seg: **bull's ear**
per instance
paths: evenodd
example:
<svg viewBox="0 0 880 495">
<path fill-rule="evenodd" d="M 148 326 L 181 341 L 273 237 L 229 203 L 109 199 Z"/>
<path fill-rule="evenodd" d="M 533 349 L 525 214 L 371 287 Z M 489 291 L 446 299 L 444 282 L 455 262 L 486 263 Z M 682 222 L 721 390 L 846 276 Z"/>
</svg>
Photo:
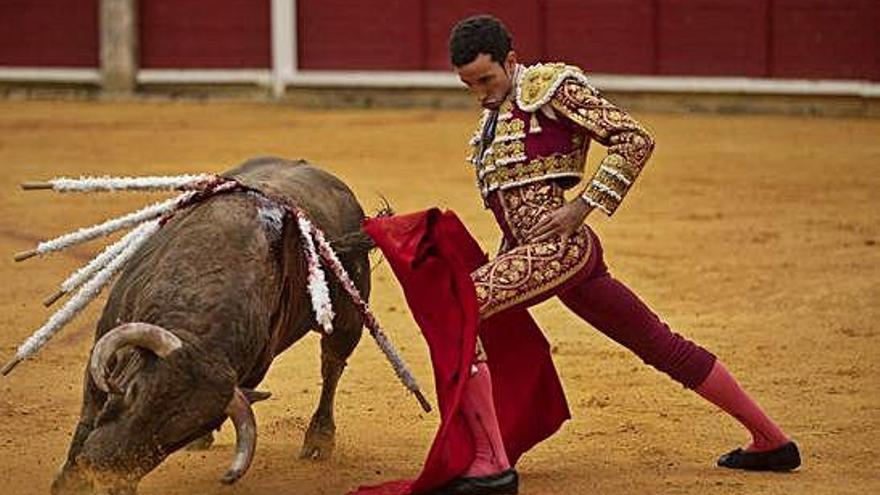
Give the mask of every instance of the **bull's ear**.
<svg viewBox="0 0 880 495">
<path fill-rule="evenodd" d="M 272 394 L 270 392 L 254 390 L 255 389 L 239 388 L 244 394 L 248 401 L 248 402 L 252 404 L 270 398 Z"/>
</svg>

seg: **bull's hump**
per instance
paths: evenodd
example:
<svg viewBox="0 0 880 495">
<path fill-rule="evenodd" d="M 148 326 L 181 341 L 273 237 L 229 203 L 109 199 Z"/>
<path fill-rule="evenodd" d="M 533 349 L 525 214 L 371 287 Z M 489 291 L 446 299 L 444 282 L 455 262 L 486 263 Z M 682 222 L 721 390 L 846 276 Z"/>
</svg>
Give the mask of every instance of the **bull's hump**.
<svg viewBox="0 0 880 495">
<path fill-rule="evenodd" d="M 232 277 L 231 273 L 237 271 L 259 271 L 263 277 L 274 268 L 275 260 L 271 250 L 272 241 L 263 222 L 259 218 L 258 206 L 255 199 L 245 194 L 235 193 L 211 198 L 177 215 L 170 221 L 149 241 L 132 266 L 142 265 L 150 268 L 157 276 L 174 279 L 187 274 L 215 278 L 221 281 L 228 277 L 231 283 L 245 282 L 241 277 Z"/>
<path fill-rule="evenodd" d="M 203 237 L 229 237 L 233 240 L 242 239 L 251 242 L 259 242 L 262 238 L 256 198 L 244 193 L 230 193 L 209 198 L 176 216 L 166 225 L 169 241 L 176 241 L 182 243 L 194 242 L 200 244 L 207 240 Z M 211 248 L 222 248 L 222 245 L 212 245 Z"/>
<path fill-rule="evenodd" d="M 250 160 L 238 167 L 223 174 L 224 176 L 233 177 L 248 186 L 271 195 L 279 195 L 290 199 L 301 208 L 323 229 L 332 236 L 340 235 L 358 229 L 363 218 L 363 212 L 352 191 L 339 179 L 328 172 L 301 160 L 293 161 L 270 157 Z"/>
</svg>

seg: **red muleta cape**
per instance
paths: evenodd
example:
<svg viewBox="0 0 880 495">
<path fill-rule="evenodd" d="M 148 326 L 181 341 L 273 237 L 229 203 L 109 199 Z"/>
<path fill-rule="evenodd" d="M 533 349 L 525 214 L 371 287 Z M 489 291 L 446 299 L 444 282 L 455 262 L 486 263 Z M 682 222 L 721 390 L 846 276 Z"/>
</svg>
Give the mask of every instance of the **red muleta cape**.
<svg viewBox="0 0 880 495">
<path fill-rule="evenodd" d="M 470 433 L 464 419 L 458 412 L 463 386 L 470 373 L 478 329 L 490 364 L 497 417 L 509 459 L 514 464 L 525 451 L 554 433 L 570 415 L 562 387 L 551 359 L 549 344 L 526 309 L 505 311 L 479 324 L 477 300 L 470 273 L 488 260 L 486 255 L 453 212 L 434 209 L 406 215 L 368 219 L 363 228 L 384 254 L 401 285 L 411 311 L 429 347 L 434 373 L 441 423 L 421 472 L 416 480 L 396 481 L 370 487 L 362 487 L 351 493 L 359 495 L 402 495 L 426 493 L 461 475 L 474 459 L 474 449 Z"/>
</svg>

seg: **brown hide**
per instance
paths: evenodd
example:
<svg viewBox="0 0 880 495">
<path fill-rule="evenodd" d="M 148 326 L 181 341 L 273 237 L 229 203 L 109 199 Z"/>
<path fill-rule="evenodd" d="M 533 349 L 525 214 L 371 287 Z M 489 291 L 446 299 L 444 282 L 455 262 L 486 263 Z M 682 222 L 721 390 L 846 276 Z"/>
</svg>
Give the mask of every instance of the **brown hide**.
<svg viewBox="0 0 880 495">
<path fill-rule="evenodd" d="M 251 191 L 217 195 L 175 215 L 126 264 L 111 292 L 96 331 L 96 339 L 122 323 L 139 321 L 159 325 L 182 339 L 184 347 L 162 360 L 141 348 L 118 352 L 113 374 L 124 393 L 108 395 L 97 389 L 87 372 L 82 413 L 66 462 L 53 487 L 53 493 L 69 493 L 81 487 L 123 492 L 134 489 L 138 480 L 172 452 L 221 424 L 234 387 L 255 387 L 264 376 L 273 358 L 316 326 L 306 285 L 306 266 L 296 222 L 287 217 L 280 232 L 261 218 L 258 210 L 272 206 Z M 300 161 L 263 158 L 249 161 L 224 174 L 258 190 L 292 199 L 331 240 L 359 231 L 364 214 L 351 191 L 333 175 Z M 333 437 L 332 398 L 341 368 L 361 336 L 362 318 L 332 275 L 328 274 L 335 314 L 333 335 L 322 340 L 325 393 L 313 420 L 316 429 Z M 342 253 L 339 257 L 365 298 L 369 296 L 369 269 L 366 251 Z"/>
</svg>

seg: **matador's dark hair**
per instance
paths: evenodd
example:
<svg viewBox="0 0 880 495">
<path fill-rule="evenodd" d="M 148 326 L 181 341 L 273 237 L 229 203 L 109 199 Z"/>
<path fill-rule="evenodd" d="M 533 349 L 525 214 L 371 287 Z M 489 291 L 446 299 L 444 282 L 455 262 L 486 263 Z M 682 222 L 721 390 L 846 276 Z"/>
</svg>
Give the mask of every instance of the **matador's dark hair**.
<svg viewBox="0 0 880 495">
<path fill-rule="evenodd" d="M 512 48 L 512 38 L 509 32 L 500 20 L 490 15 L 477 15 L 459 21 L 452 29 L 449 40 L 449 51 L 452 64 L 457 67 L 465 65 L 473 61 L 482 53 L 488 54 L 494 62 L 502 63 Z"/>
</svg>

